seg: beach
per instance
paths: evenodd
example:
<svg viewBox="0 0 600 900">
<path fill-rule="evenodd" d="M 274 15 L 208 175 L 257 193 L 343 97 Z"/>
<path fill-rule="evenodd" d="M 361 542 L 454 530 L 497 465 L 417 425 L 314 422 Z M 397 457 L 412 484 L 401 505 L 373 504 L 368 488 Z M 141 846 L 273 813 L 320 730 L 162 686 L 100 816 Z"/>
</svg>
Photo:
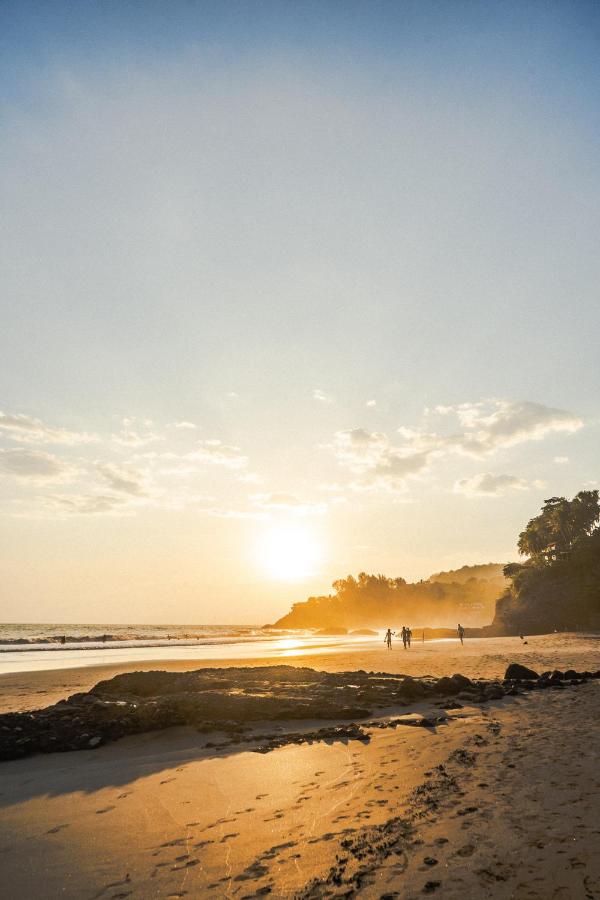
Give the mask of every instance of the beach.
<svg viewBox="0 0 600 900">
<path fill-rule="evenodd" d="M 238 897 L 319 897 L 324 896 L 405 897 L 592 898 L 600 896 L 600 865 L 596 855 L 598 779 L 594 751 L 600 737 L 600 680 L 479 702 L 431 697 L 379 712 L 361 722 L 365 739 L 316 737 L 305 743 L 286 742 L 286 735 L 307 733 L 341 724 L 333 721 L 275 722 L 268 730 L 281 736 L 280 745 L 265 746 L 264 726 L 253 727 L 237 744 L 186 726 L 132 735 L 93 750 L 37 755 L 0 763 L 0 843 L 4 886 L 0 895 L 13 898 Z M 397 644 L 391 652 L 375 641 L 348 649 L 347 644 L 287 648 L 287 657 L 243 660 L 243 667 L 279 664 L 300 665 L 327 672 L 385 672 L 437 679 L 458 672 L 472 679 L 502 679 L 507 665 L 516 661 L 539 672 L 549 669 L 597 670 L 598 638 L 572 634 L 529 637 L 525 646 L 518 638 L 415 643 L 409 652 Z M 36 709 L 133 668 L 188 671 L 206 666 L 239 667 L 240 660 L 176 660 L 1 675 L 2 711 Z M 244 670 L 235 669 L 240 689 L 244 689 Z"/>
</svg>

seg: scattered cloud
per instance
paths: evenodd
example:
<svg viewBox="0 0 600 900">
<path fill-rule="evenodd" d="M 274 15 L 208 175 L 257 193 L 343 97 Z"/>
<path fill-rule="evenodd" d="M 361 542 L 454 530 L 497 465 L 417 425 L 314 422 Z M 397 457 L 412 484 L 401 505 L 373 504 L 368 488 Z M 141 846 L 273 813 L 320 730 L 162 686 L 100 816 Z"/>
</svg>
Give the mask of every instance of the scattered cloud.
<svg viewBox="0 0 600 900">
<path fill-rule="evenodd" d="M 377 403 L 377 401 L 373 399 L 369 400 L 368 400 L 365 405 L 369 408 L 372 408 L 376 407 Z"/>
<path fill-rule="evenodd" d="M 239 394 L 234 391 L 230 391 L 226 393 L 226 397 L 229 399 L 237 399 L 239 398 Z"/>
<path fill-rule="evenodd" d="M 237 480 L 242 483 L 251 484 L 258 484 L 262 481 L 262 477 L 258 473 L 254 472 L 244 472 L 238 475 Z"/>
<path fill-rule="evenodd" d="M 349 487 L 359 490 L 386 490 L 400 493 L 404 491 L 410 478 L 423 475 L 434 463 L 452 455 L 466 456 L 477 459 L 484 459 L 504 449 L 530 441 L 537 441 L 553 434 L 572 434 L 583 426 L 582 420 L 570 412 L 527 401 L 488 400 L 449 406 L 438 406 L 424 411 L 430 426 L 435 415 L 456 420 L 458 428 L 437 431 L 402 426 L 397 429 L 398 440 L 394 444 L 385 433 L 369 431 L 363 428 L 337 432 L 330 447 L 340 464 L 360 477 Z M 495 495 L 499 489 L 524 487 L 518 481 L 492 484 L 490 476 L 475 476 L 485 480 L 462 479 L 454 489 L 464 493 L 479 493 Z"/>
<path fill-rule="evenodd" d="M 13 477 L 22 481 L 41 482 L 59 480 L 64 481 L 72 477 L 75 471 L 73 467 L 51 454 L 43 451 L 23 448 L 17 449 L 0 449 L 0 474 Z"/>
<path fill-rule="evenodd" d="M 489 497 L 500 497 L 508 490 L 529 490 L 530 486 L 524 479 L 506 474 L 495 475 L 488 473 L 481 473 L 457 481 L 454 486 L 454 492 L 463 494 L 470 497 L 484 496 Z"/>
<path fill-rule="evenodd" d="M 126 498 L 110 494 L 54 494 L 39 499 L 43 509 L 52 514 L 60 516 L 82 515 L 87 516 L 111 514 L 131 514 L 126 505 Z"/>
<path fill-rule="evenodd" d="M 258 511 L 231 509 L 225 508 L 211 507 L 198 510 L 200 513 L 207 516 L 216 518 L 229 519 L 254 520 L 258 521 L 268 519 L 267 513 Z"/>
<path fill-rule="evenodd" d="M 315 400 L 324 404 L 332 404 L 334 401 L 333 397 L 320 389 L 314 389 L 312 395 Z"/>
<path fill-rule="evenodd" d="M 0 411 L 0 433 L 4 433 L 13 440 L 22 443 L 37 443 L 73 445 L 92 443 L 98 440 L 98 436 L 84 432 L 72 431 L 64 428 L 48 426 L 39 419 L 22 414 L 11 414 Z"/>
<path fill-rule="evenodd" d="M 569 457 L 567 456 L 558 456 L 554 457 L 554 463 L 559 465 L 568 464 L 569 462 Z"/>
<path fill-rule="evenodd" d="M 376 490 L 405 491 L 407 479 L 420 473 L 428 466 L 430 452 L 409 448 L 393 446 L 386 434 L 379 432 L 370 432 L 362 428 L 335 433 L 332 449 L 339 462 L 360 478 L 350 485 L 355 490 Z"/>
<path fill-rule="evenodd" d="M 455 451 L 474 457 L 482 458 L 500 449 L 526 442 L 540 440 L 553 433 L 573 433 L 583 427 L 583 421 L 577 416 L 567 411 L 528 401 L 489 400 L 478 402 L 463 403 L 453 406 L 437 406 L 434 411 L 443 416 L 455 416 L 462 428 L 461 432 L 447 435 L 431 434 L 416 436 L 434 449 Z"/>
<path fill-rule="evenodd" d="M 264 510 L 283 511 L 299 516 L 312 515 L 323 515 L 327 510 L 327 506 L 324 502 L 317 503 L 305 502 L 292 494 L 284 492 L 273 492 L 273 493 L 253 495 L 250 499 L 253 504 Z"/>
<path fill-rule="evenodd" d="M 219 440 L 212 439 L 198 442 L 197 448 L 183 456 L 184 460 L 196 461 L 235 469 L 247 467 L 248 459 L 241 451 L 239 447 L 226 445 Z"/>
<path fill-rule="evenodd" d="M 181 429 L 194 430 L 197 426 L 193 423 L 189 421 L 180 421 L 171 423 L 166 427 L 173 427 L 171 428 Z"/>
<path fill-rule="evenodd" d="M 138 448 L 164 439 L 155 431 L 151 420 L 142 420 L 141 422 L 133 418 L 126 418 L 122 420 L 122 428 L 120 432 L 112 435 L 112 441 L 118 445 L 130 448 Z"/>
<path fill-rule="evenodd" d="M 122 493 L 137 497 L 144 496 L 146 492 L 143 486 L 143 479 L 140 473 L 132 469 L 128 469 L 107 463 L 96 463 L 96 469 L 112 490 L 118 493 Z"/>
</svg>

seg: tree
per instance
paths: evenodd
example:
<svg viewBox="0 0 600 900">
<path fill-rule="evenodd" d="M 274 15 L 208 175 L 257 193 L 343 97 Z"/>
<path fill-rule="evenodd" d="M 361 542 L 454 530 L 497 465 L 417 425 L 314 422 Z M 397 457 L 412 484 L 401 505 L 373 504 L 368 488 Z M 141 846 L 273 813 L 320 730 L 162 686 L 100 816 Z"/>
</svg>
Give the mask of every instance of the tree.
<svg viewBox="0 0 600 900">
<path fill-rule="evenodd" d="M 518 549 L 521 555 L 529 556 L 533 561 L 549 560 L 563 553 L 571 551 L 578 542 L 591 535 L 600 520 L 600 511 L 599 490 L 580 491 L 571 501 L 561 497 L 552 497 L 545 501 L 540 514 L 529 521 L 524 531 L 519 534 Z"/>
</svg>

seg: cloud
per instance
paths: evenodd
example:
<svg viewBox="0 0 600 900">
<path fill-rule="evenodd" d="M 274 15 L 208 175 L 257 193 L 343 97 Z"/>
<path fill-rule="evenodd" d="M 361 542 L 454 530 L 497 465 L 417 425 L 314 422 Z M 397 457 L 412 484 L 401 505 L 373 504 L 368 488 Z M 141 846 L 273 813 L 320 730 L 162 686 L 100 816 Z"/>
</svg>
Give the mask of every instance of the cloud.
<svg viewBox="0 0 600 900">
<path fill-rule="evenodd" d="M 365 405 L 369 408 L 372 408 L 376 407 L 377 403 L 377 401 L 373 399 L 369 400 L 368 400 Z"/>
<path fill-rule="evenodd" d="M 332 404 L 334 401 L 332 396 L 320 389 L 314 389 L 312 395 L 315 400 L 324 404 Z"/>
<path fill-rule="evenodd" d="M 560 465 L 569 463 L 569 457 L 567 456 L 556 456 L 553 460 L 555 464 L 559 464 Z"/>
<path fill-rule="evenodd" d="M 39 499 L 42 508 L 56 516 L 84 515 L 127 514 L 126 498 L 108 494 L 53 494 Z"/>
<path fill-rule="evenodd" d="M 197 427 L 193 422 L 185 421 L 180 421 L 171 423 L 166 427 L 170 427 L 178 429 L 182 429 L 193 430 Z"/>
<path fill-rule="evenodd" d="M 118 433 L 112 435 L 113 442 L 121 446 L 132 448 L 138 448 L 164 439 L 152 429 L 153 424 L 151 420 L 144 420 L 138 424 L 138 420 L 131 418 L 126 418 L 122 420 L 122 430 Z"/>
<path fill-rule="evenodd" d="M 387 490 L 400 493 L 405 490 L 409 479 L 424 474 L 434 463 L 452 455 L 483 459 L 503 449 L 531 441 L 537 441 L 556 433 L 573 433 L 581 428 L 583 423 L 579 417 L 567 411 L 528 401 L 488 400 L 460 404 L 453 406 L 438 406 L 433 409 L 426 408 L 424 415 L 431 422 L 431 415 L 453 418 L 459 423 L 460 430 L 436 431 L 401 426 L 397 429 L 398 441 L 394 444 L 385 433 L 369 431 L 363 428 L 337 432 L 329 449 L 333 451 L 339 463 L 360 477 L 349 487 L 358 490 Z M 490 481 L 475 482 L 471 478 L 457 482 L 457 491 L 495 494 L 502 486 L 505 490 L 511 485 L 507 482 L 492 487 Z M 512 487 L 523 487 L 513 482 Z"/>
<path fill-rule="evenodd" d="M 146 492 L 144 489 L 140 473 L 132 469 L 125 469 L 113 464 L 105 463 L 96 463 L 96 469 L 112 490 L 118 493 L 124 493 L 133 496 L 139 497 L 144 496 Z"/>
<path fill-rule="evenodd" d="M 21 448 L 19 449 L 6 449 L 0 450 L 0 474 L 11 476 L 23 481 L 41 482 L 56 480 L 66 480 L 74 474 L 74 469 L 55 456 L 43 451 Z"/>
<path fill-rule="evenodd" d="M 216 518 L 229 519 L 252 520 L 261 521 L 267 519 L 267 513 L 258 511 L 231 509 L 224 508 L 211 507 L 198 510 L 200 513 L 207 516 Z"/>
<path fill-rule="evenodd" d="M 439 406 L 434 409 L 439 415 L 446 416 L 454 415 L 463 429 L 460 433 L 446 435 L 430 434 L 415 437 L 426 443 L 433 449 L 459 452 L 474 457 L 482 458 L 500 449 L 531 441 L 538 441 L 554 433 L 573 433 L 583 427 L 583 421 L 576 415 L 567 411 L 528 401 L 489 400 L 487 401 L 463 403 L 455 406 Z"/>
<path fill-rule="evenodd" d="M 266 494 L 258 494 L 251 497 L 250 499 L 253 504 L 265 510 L 280 511 L 284 511 L 298 516 L 313 515 L 323 515 L 327 510 L 327 505 L 324 503 L 312 503 L 303 501 L 294 495 L 286 492 L 274 492 Z"/>
<path fill-rule="evenodd" d="M 355 490 L 376 490 L 405 491 L 407 479 L 420 473 L 427 468 L 431 452 L 393 446 L 386 434 L 379 432 L 370 432 L 362 428 L 336 432 L 334 436 L 333 451 L 339 462 L 352 472 L 361 477 L 350 485 Z"/>
<path fill-rule="evenodd" d="M 226 445 L 219 440 L 212 439 L 198 442 L 197 448 L 189 453 L 185 454 L 182 458 L 186 460 L 194 461 L 236 469 L 246 467 L 248 463 L 248 458 L 241 451 L 239 447 Z"/>
<path fill-rule="evenodd" d="M 508 490 L 529 490 L 530 486 L 524 479 L 506 474 L 495 475 L 488 473 L 481 473 L 458 481 L 454 484 L 454 492 L 464 494 L 470 497 L 482 496 L 493 497 L 500 497 Z M 539 486 L 539 482 L 532 485 Z"/>
<path fill-rule="evenodd" d="M 22 414 L 10 414 L 0 411 L 0 431 L 8 435 L 12 440 L 24 443 L 40 443 L 73 445 L 90 443 L 98 441 L 98 436 L 89 433 L 72 431 L 64 428 L 47 426 L 41 420 Z"/>
</svg>

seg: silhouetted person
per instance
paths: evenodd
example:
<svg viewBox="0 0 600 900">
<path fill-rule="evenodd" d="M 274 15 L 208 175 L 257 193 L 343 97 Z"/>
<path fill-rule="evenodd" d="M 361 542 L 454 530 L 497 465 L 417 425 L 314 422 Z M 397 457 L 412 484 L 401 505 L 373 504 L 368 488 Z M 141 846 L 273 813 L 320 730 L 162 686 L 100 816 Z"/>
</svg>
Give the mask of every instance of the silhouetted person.
<svg viewBox="0 0 600 900">
<path fill-rule="evenodd" d="M 459 622 L 457 629 L 459 640 L 460 638 L 461 646 L 464 642 L 464 638 L 465 630 L 461 624 Z"/>
<path fill-rule="evenodd" d="M 394 633 L 388 628 L 383 642 L 387 644 L 387 647 L 390 651 L 392 648 L 392 636 Z"/>
<path fill-rule="evenodd" d="M 408 647 L 409 649 L 411 645 L 412 631 L 408 626 L 406 629 L 406 638 Z"/>
<path fill-rule="evenodd" d="M 407 649 L 407 639 L 408 641 L 407 634 L 407 629 L 404 625 L 401 632 L 404 649 Z"/>
</svg>

